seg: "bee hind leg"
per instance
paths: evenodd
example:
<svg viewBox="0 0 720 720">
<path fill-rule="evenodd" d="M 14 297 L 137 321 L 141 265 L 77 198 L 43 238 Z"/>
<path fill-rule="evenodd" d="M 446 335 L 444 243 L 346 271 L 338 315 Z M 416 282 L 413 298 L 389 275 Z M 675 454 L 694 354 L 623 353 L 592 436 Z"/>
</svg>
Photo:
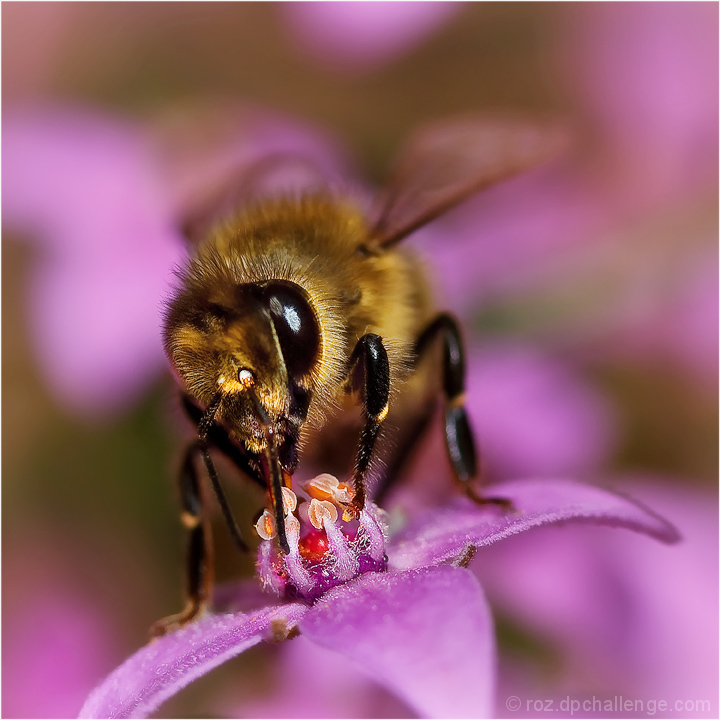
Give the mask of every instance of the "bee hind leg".
<svg viewBox="0 0 720 720">
<path fill-rule="evenodd" d="M 348 363 L 348 373 L 352 389 L 360 390 L 365 418 L 365 425 L 362 431 L 357 448 L 353 474 L 354 497 L 352 503 L 352 509 L 356 515 L 364 508 L 366 493 L 365 484 L 375 444 L 379 434 L 381 425 L 387 415 L 390 389 L 390 376 L 388 356 L 380 336 L 368 332 L 357 343 Z"/>
<path fill-rule="evenodd" d="M 199 442 L 195 441 L 187 448 L 179 476 L 182 510 L 181 517 L 183 524 L 189 531 L 186 561 L 187 579 L 186 595 L 187 599 L 185 608 L 180 613 L 158 620 L 150 629 L 150 637 L 159 637 L 180 628 L 203 614 L 211 600 L 214 572 L 211 532 L 209 524 L 203 517 L 203 507 L 195 460 L 201 449 Z"/>
<path fill-rule="evenodd" d="M 422 332 L 415 344 L 415 356 L 419 362 L 438 337 L 442 338 L 442 381 L 444 400 L 444 434 L 448 455 L 455 480 L 467 496 L 477 503 L 483 505 L 490 504 L 499 506 L 505 509 L 512 509 L 512 503 L 505 498 L 487 497 L 481 494 L 477 487 L 477 480 L 480 475 L 479 459 L 472 430 L 464 404 L 465 386 L 465 355 L 460 331 L 456 320 L 448 313 L 440 313 Z"/>
</svg>

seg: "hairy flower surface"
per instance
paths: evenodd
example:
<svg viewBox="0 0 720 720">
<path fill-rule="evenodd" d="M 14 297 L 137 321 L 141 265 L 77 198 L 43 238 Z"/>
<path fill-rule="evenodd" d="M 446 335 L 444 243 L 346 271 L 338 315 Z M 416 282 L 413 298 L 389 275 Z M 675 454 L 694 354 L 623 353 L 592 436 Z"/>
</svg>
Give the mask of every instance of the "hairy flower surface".
<svg viewBox="0 0 720 720">
<path fill-rule="evenodd" d="M 306 535 L 291 541 L 291 553 L 281 559 L 268 539 L 260 544 L 258 566 L 262 582 L 280 597 L 253 611 L 215 613 L 147 645 L 118 668 L 89 696 L 80 717 L 144 717 L 156 710 L 162 702 L 205 673 L 262 641 L 283 641 L 298 632 L 309 641 L 332 651 L 397 696 L 424 717 L 482 717 L 493 713 L 496 672 L 496 654 L 492 618 L 478 580 L 467 567 L 477 549 L 538 526 L 575 521 L 631 528 L 668 543 L 678 540 L 677 532 L 666 521 L 636 503 L 599 489 L 562 480 L 527 480 L 506 483 L 486 489 L 489 494 L 508 498 L 514 510 L 476 505 L 463 497 L 416 515 L 400 532 L 386 541 L 375 509 L 368 505 L 364 540 L 350 539 L 327 515 L 322 522 L 328 534 L 328 548 L 323 554 L 324 569 L 318 573 L 318 564 L 302 557 L 296 549 Z M 374 560 L 387 554 L 387 568 L 381 560 L 361 566 L 361 558 Z M 330 538 L 335 531 L 344 535 L 334 543 Z"/>
</svg>

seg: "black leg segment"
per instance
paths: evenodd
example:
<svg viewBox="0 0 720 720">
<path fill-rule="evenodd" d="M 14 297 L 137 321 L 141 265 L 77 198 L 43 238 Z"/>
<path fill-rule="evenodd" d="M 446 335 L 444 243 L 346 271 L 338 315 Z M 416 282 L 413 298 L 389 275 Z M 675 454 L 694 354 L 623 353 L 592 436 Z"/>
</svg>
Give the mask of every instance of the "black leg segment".
<svg viewBox="0 0 720 720">
<path fill-rule="evenodd" d="M 154 637 L 161 636 L 186 624 L 202 614 L 211 600 L 214 572 L 211 532 L 209 524 L 203 516 L 203 503 L 196 466 L 196 459 L 200 449 L 199 443 L 195 440 L 188 448 L 185 454 L 179 477 L 182 513 L 181 517 L 184 525 L 189 531 L 186 559 L 186 605 L 182 612 L 160 620 L 151 627 L 150 634 Z"/>
<path fill-rule="evenodd" d="M 390 387 L 390 373 L 388 357 L 380 336 L 368 332 L 358 341 L 349 360 L 348 371 L 352 388 L 360 391 L 365 417 L 365 425 L 358 444 L 353 475 L 353 482 L 355 493 L 352 505 L 358 514 L 365 505 L 365 483 L 374 447 L 383 421 L 387 415 Z"/>
<path fill-rule="evenodd" d="M 478 474 L 477 461 L 477 456 L 474 439 L 467 414 L 463 406 L 453 406 L 449 403 L 445 410 L 444 425 L 447 450 L 453 470 L 458 481 L 465 487 Z"/>
<path fill-rule="evenodd" d="M 241 534 L 233 515 L 222 487 L 215 467 L 209 452 L 209 444 L 213 445 L 230 459 L 238 468 L 244 474 L 265 490 L 266 485 L 246 454 L 231 440 L 226 430 L 221 426 L 212 421 L 212 413 L 202 411 L 192 400 L 189 396 L 183 394 L 182 399 L 183 408 L 191 421 L 197 426 L 199 438 L 198 447 L 227 524 L 234 541 L 238 548 L 244 552 L 248 552 L 248 547 Z"/>
<path fill-rule="evenodd" d="M 508 500 L 500 498 L 486 498 L 479 494 L 473 483 L 480 473 L 477 451 L 473 434 L 464 404 L 465 382 L 465 357 L 461 334 L 456 320 L 450 314 L 442 313 L 435 318 L 421 334 L 415 345 L 415 354 L 418 362 L 437 338 L 442 339 L 442 382 L 445 399 L 444 420 L 444 431 L 448 455 L 455 479 L 469 497 L 480 504 L 488 503 L 509 506 Z"/>
<path fill-rule="evenodd" d="M 266 489 L 266 484 L 258 470 L 257 463 L 253 464 L 252 460 L 244 450 L 231 440 L 225 428 L 217 423 L 214 423 L 207 428 L 207 442 L 219 450 L 224 455 L 244 474 L 253 482 L 264 490 Z M 205 413 L 188 395 L 182 395 L 182 408 L 194 426 L 198 427 Z"/>
</svg>

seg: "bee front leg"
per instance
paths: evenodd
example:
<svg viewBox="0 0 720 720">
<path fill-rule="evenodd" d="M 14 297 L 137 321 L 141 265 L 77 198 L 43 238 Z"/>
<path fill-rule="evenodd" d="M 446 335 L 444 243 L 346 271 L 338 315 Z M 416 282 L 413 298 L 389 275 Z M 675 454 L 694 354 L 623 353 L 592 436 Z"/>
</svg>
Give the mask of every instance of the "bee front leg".
<svg viewBox="0 0 720 720">
<path fill-rule="evenodd" d="M 226 429 L 222 425 L 214 424 L 209 428 L 207 438 L 208 442 L 232 462 L 242 474 L 262 489 L 266 489 L 266 483 L 251 462 L 250 457 L 235 443 L 231 440 Z M 196 429 L 203 417 L 204 412 L 193 400 L 190 396 L 184 394 L 181 398 L 182 408 Z"/>
<path fill-rule="evenodd" d="M 199 441 L 194 441 L 186 451 L 179 477 L 182 510 L 181 517 L 183 524 L 189 532 L 186 561 L 187 579 L 186 595 L 187 599 L 185 608 L 179 613 L 160 620 L 150 628 L 151 637 L 161 636 L 187 624 L 202 614 L 211 600 L 214 575 L 214 568 L 210 525 L 204 517 L 202 498 L 195 462 L 196 456 L 202 452 Z"/>
<path fill-rule="evenodd" d="M 456 320 L 448 313 L 440 313 L 422 332 L 415 345 L 415 354 L 418 362 L 438 336 L 442 339 L 443 352 L 442 371 L 443 393 L 445 397 L 444 422 L 444 431 L 446 446 L 454 477 L 465 493 L 478 504 L 495 504 L 508 509 L 513 506 L 506 498 L 486 497 L 480 494 L 475 485 L 476 480 L 480 474 L 478 456 L 468 416 L 464 406 L 465 382 L 465 355 L 460 331 Z"/>
<path fill-rule="evenodd" d="M 383 421 L 387 415 L 390 387 L 390 374 L 388 356 L 380 336 L 368 332 L 357 343 L 348 363 L 348 374 L 353 389 L 360 390 L 365 418 L 365 425 L 361 434 L 357 449 L 353 474 L 354 497 L 352 503 L 353 509 L 357 515 L 364 507 L 366 494 L 365 483 L 374 447 Z"/>
</svg>

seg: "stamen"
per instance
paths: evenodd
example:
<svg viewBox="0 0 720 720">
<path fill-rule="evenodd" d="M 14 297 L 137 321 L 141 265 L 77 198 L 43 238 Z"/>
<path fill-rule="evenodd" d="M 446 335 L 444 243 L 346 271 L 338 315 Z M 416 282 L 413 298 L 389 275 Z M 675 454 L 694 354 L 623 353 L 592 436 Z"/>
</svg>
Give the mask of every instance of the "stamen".
<svg viewBox="0 0 720 720">
<path fill-rule="evenodd" d="M 327 473 L 323 473 L 308 481 L 305 485 L 305 489 L 310 497 L 322 501 L 329 501 L 339 505 L 346 505 L 350 503 L 354 494 L 348 484 L 344 483 L 340 483 L 336 477 Z"/>
<path fill-rule="evenodd" d="M 279 596 L 285 588 L 286 583 L 275 567 L 274 562 L 276 555 L 272 542 L 267 541 L 260 543 L 258 550 L 258 561 L 257 563 L 258 573 L 263 589 L 272 591 Z"/>
<path fill-rule="evenodd" d="M 372 503 L 368 502 L 359 517 L 359 522 L 362 529 L 363 533 L 368 539 L 367 551 L 374 560 L 379 561 L 384 560 L 385 550 L 386 534 L 383 523 L 379 514 L 381 511 Z"/>
<path fill-rule="evenodd" d="M 275 520 L 272 514 L 266 509 L 260 517 L 255 525 L 255 529 L 260 537 L 265 540 L 272 540 L 277 534 L 277 530 Z"/>
<path fill-rule="evenodd" d="M 283 509 L 286 516 L 294 512 L 297 506 L 297 497 L 295 493 L 284 485 L 281 489 L 283 502 Z"/>
<path fill-rule="evenodd" d="M 280 549 L 277 539 L 261 541 L 258 558 L 258 572 L 264 586 L 290 599 L 301 599 L 311 604 L 331 588 L 349 581 L 365 572 L 384 572 L 387 568 L 387 557 L 385 553 L 386 524 L 383 511 L 369 501 L 350 518 L 350 524 L 339 517 L 348 507 L 337 499 L 352 500 L 348 486 L 338 482 L 334 475 L 322 474 L 305 485 L 310 501 L 298 505 L 298 497 L 288 488 L 279 488 L 278 494 L 282 496 L 284 521 L 281 527 L 273 528 L 278 510 L 273 502 L 273 509 L 265 511 L 257 524 L 258 534 L 287 541 Z"/>
<path fill-rule="evenodd" d="M 332 523 L 336 523 L 338 516 L 337 508 L 331 502 L 323 500 L 312 499 L 308 509 L 308 518 L 310 522 L 315 528 L 320 529 L 323 527 L 323 521 L 327 519 Z"/>
<path fill-rule="evenodd" d="M 300 521 L 292 514 L 285 517 L 285 529 L 288 542 L 292 551 L 293 547 L 297 548 L 300 534 Z"/>
<path fill-rule="evenodd" d="M 314 582 L 310 574 L 303 564 L 301 557 L 299 548 L 300 522 L 294 515 L 289 515 L 285 520 L 285 529 L 289 547 L 289 552 L 285 557 L 285 566 L 291 581 L 300 593 L 305 596 L 310 596 L 314 586 Z"/>
<path fill-rule="evenodd" d="M 339 580 L 343 581 L 348 580 L 354 577 L 359 573 L 360 567 L 358 559 L 353 555 L 346 537 L 335 523 L 327 518 L 322 522 L 327 535 L 330 548 L 335 558 L 335 564 L 333 568 L 333 573 Z"/>
</svg>

